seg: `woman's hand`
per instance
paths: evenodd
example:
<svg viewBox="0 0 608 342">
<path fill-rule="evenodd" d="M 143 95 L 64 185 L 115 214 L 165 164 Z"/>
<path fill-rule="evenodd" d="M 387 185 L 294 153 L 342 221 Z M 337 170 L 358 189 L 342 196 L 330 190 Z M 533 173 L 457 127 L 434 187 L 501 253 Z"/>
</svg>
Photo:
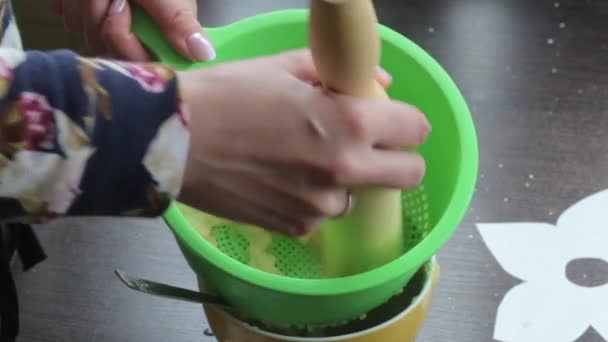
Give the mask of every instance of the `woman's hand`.
<svg viewBox="0 0 608 342">
<path fill-rule="evenodd" d="M 143 61 L 150 60 L 150 56 L 137 38 L 131 31 L 131 10 L 130 3 L 126 0 L 50 0 L 51 8 L 55 13 L 62 16 L 66 27 L 70 31 L 84 32 L 88 45 L 95 55 L 107 55 L 135 61 Z M 135 0 L 131 2 L 142 7 L 158 25 L 174 48 L 185 57 L 195 61 L 207 61 L 215 58 L 215 52 L 197 19 L 197 5 L 195 0 Z"/>
<path fill-rule="evenodd" d="M 418 154 L 398 150 L 404 147 L 415 147 L 425 140 L 430 128 L 426 117 L 414 107 L 395 101 L 370 101 L 329 93 L 312 85 L 318 81 L 309 50 L 300 50 L 273 56 L 225 64 L 197 71 L 180 73 L 180 80 L 185 100 L 191 111 L 191 147 L 180 200 L 187 204 L 220 216 L 292 235 L 301 235 L 313 230 L 325 219 L 342 213 L 347 203 L 346 189 L 359 187 L 374 186 L 406 189 L 418 185 L 425 172 L 425 162 Z M 380 70 L 377 79 L 387 87 L 391 79 Z"/>
</svg>

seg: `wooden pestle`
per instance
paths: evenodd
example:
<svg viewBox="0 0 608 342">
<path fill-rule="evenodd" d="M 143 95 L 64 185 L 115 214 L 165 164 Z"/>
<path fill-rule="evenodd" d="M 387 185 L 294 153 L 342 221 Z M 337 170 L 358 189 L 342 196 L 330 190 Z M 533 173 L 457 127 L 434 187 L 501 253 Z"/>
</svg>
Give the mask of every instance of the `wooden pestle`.
<svg viewBox="0 0 608 342">
<path fill-rule="evenodd" d="M 309 41 L 315 65 L 324 86 L 332 91 L 361 98 L 387 100 L 388 96 L 375 77 L 376 69 L 380 60 L 380 42 L 375 11 L 372 0 L 310 0 Z M 355 206 L 347 216 L 328 222 L 321 230 L 318 237 L 328 277 L 339 277 L 352 275 L 370 270 L 393 260 L 403 254 L 404 246 L 402 221 L 401 190 L 373 188 L 352 189 Z"/>
</svg>

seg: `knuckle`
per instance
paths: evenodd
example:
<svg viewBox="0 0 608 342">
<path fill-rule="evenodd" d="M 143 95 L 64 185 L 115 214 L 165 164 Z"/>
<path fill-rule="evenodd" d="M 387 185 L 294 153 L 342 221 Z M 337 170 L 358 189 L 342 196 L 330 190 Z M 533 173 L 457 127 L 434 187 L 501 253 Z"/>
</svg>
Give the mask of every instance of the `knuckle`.
<svg viewBox="0 0 608 342">
<path fill-rule="evenodd" d="M 361 108 L 356 104 L 350 101 L 341 101 L 340 106 L 340 111 L 342 115 L 344 128 L 346 132 L 349 137 L 356 141 L 365 141 L 369 136 L 369 130 L 364 119 L 364 114 Z"/>
<path fill-rule="evenodd" d="M 346 183 L 351 183 L 353 179 L 356 175 L 356 166 L 352 158 L 349 158 L 347 154 L 337 154 L 331 158 L 328 164 L 327 172 L 331 181 L 331 185 L 340 185 Z"/>
<path fill-rule="evenodd" d="M 188 21 L 192 19 L 190 18 L 196 17 L 196 14 L 194 9 L 189 7 L 182 7 L 175 9 L 172 13 L 169 22 L 172 28 L 173 27 L 177 27 L 183 23 Z"/>
<path fill-rule="evenodd" d="M 335 206 L 336 208 L 334 197 L 332 194 L 325 191 L 316 191 L 310 195 L 309 201 L 309 205 L 311 212 L 313 216 L 317 216 L 332 215 L 336 211 Z"/>
</svg>

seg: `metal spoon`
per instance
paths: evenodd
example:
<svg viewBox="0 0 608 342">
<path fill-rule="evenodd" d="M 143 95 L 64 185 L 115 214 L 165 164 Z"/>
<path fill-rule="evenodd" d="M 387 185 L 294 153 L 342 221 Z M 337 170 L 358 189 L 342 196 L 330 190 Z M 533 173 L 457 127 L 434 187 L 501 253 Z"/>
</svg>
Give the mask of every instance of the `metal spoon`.
<svg viewBox="0 0 608 342">
<path fill-rule="evenodd" d="M 224 307 L 230 308 L 230 305 L 224 301 L 221 297 L 207 293 L 203 293 L 182 288 L 175 287 L 170 285 L 155 282 L 130 275 L 117 269 L 115 273 L 120 280 L 129 288 L 137 291 L 151 295 L 203 304 L 212 304 Z"/>
</svg>

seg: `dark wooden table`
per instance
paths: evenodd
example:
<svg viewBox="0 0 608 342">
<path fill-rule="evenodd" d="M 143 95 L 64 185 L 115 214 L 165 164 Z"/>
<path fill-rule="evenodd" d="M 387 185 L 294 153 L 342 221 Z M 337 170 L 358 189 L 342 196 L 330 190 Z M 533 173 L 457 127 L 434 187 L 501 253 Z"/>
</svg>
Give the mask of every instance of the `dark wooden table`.
<svg viewBox="0 0 608 342">
<path fill-rule="evenodd" d="M 452 239 L 439 254 L 442 276 L 430 316 L 419 341 L 492 342 L 497 308 L 507 292 L 519 282 L 501 268 L 482 240 L 476 227 L 476 222 L 510 222 L 529 221 L 554 223 L 563 211 L 579 200 L 608 187 L 608 9 L 608 3 L 600 0 L 570 0 L 557 2 L 545 0 L 376 0 L 381 21 L 412 39 L 430 52 L 452 75 L 469 102 L 477 126 L 480 148 L 480 175 L 476 195 L 469 213 Z M 37 228 L 50 258 L 32 272 L 16 276 L 22 303 L 22 341 L 205 341 L 203 313 L 199 306 L 140 295 L 125 288 L 114 278 L 113 269 L 117 268 L 188 287 L 195 287 L 195 280 L 164 224 L 158 220 L 79 220 L 72 219 Z M 208 26 L 221 25 L 249 15 L 280 8 L 306 7 L 305 0 L 216 0 L 200 2 L 200 19 Z M 590 284 L 604 284 L 608 275 L 605 262 L 580 262 L 568 274 Z M 605 341 L 592 328 L 576 341 L 586 342 Z"/>
</svg>

